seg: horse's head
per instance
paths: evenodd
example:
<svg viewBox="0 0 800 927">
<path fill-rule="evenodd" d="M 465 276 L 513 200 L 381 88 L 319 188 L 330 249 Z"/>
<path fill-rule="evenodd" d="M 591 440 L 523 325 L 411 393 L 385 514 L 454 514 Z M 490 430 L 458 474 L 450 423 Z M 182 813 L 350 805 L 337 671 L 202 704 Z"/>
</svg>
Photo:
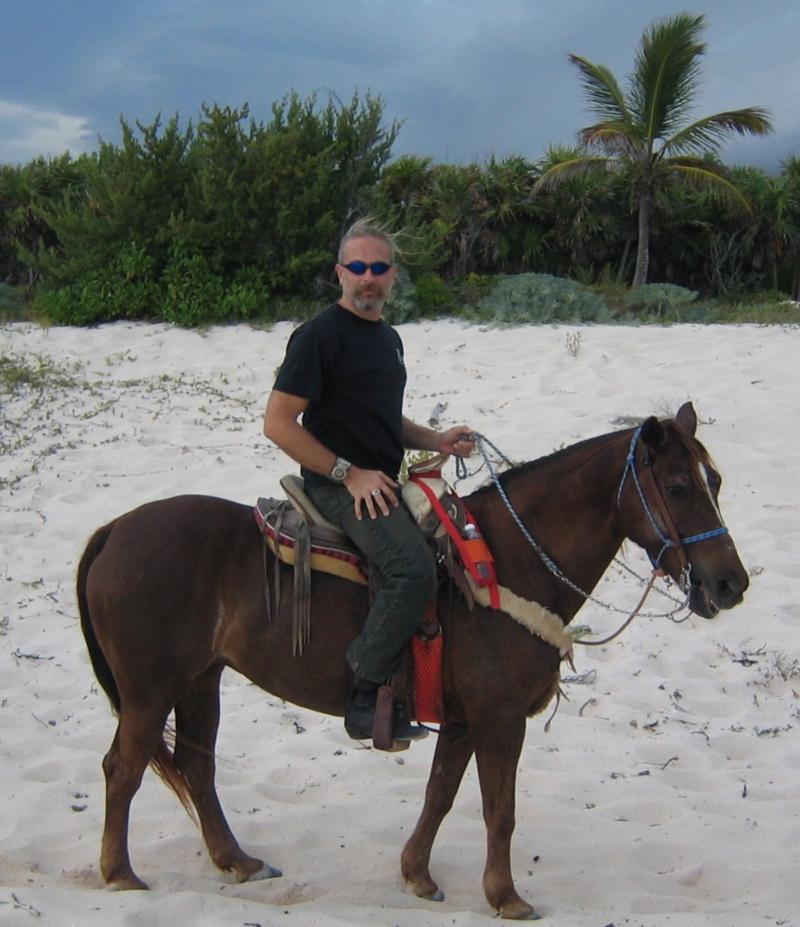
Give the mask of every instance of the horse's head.
<svg viewBox="0 0 800 927">
<path fill-rule="evenodd" d="M 646 550 L 653 564 L 666 572 L 689 593 L 689 605 L 694 612 L 706 618 L 714 617 L 720 609 L 730 608 L 740 603 L 750 582 L 717 506 L 721 479 L 704 447 L 695 437 L 697 418 L 691 403 L 685 403 L 672 420 L 662 422 L 654 417 L 648 418 L 634 434 L 618 496 L 619 509 L 625 513 L 626 534 Z"/>
</svg>

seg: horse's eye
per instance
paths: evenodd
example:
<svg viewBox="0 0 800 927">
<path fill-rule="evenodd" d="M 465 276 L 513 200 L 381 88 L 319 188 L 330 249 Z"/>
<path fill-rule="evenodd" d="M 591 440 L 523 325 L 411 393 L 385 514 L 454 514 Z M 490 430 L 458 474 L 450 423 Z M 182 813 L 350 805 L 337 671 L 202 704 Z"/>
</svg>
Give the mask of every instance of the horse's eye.
<svg viewBox="0 0 800 927">
<path fill-rule="evenodd" d="M 667 486 L 667 491 L 670 496 L 674 498 L 684 498 L 687 494 L 687 487 L 681 484 L 671 484 Z"/>
</svg>

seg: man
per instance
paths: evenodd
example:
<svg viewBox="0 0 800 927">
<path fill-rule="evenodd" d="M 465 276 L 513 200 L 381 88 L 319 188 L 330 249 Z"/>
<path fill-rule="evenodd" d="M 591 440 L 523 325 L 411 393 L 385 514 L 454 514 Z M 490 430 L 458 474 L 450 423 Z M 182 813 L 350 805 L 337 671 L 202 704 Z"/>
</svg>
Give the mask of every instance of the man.
<svg viewBox="0 0 800 927">
<path fill-rule="evenodd" d="M 264 434 L 300 464 L 308 494 L 326 518 L 341 528 L 380 572 L 382 581 L 361 633 L 351 644 L 345 656 L 355 676 L 344 727 L 353 739 L 371 738 L 378 686 L 387 682 L 399 665 L 403 652 L 436 588 L 435 564 L 427 543 L 400 499 L 397 479 L 405 448 L 469 456 L 475 444 L 466 425 L 440 433 L 413 422 L 402 413 L 406 376 L 401 338 L 381 317 L 396 277 L 394 238 L 369 220 L 360 220 L 342 237 L 336 267 L 342 298 L 293 333 L 266 408 Z M 410 724 L 406 702 L 399 702 L 394 709 L 394 740 L 410 740 L 427 735 L 425 729 Z"/>
</svg>

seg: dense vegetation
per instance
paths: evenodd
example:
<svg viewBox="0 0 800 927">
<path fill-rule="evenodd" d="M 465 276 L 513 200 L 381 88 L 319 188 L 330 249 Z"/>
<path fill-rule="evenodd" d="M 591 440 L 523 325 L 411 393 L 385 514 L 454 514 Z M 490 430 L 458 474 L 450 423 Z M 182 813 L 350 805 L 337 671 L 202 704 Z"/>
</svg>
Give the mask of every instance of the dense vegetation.
<svg viewBox="0 0 800 927">
<path fill-rule="evenodd" d="M 406 268 L 394 299 L 396 320 L 457 312 L 502 321 L 609 318 L 622 314 L 668 319 L 736 318 L 741 306 L 773 292 L 775 305 L 764 321 L 781 319 L 780 294 L 800 300 L 800 159 L 789 158 L 775 177 L 757 168 L 727 168 L 717 157 L 713 143 L 726 131 L 768 131 L 764 111 L 739 110 L 676 128 L 702 46 L 696 41 L 703 20 L 667 21 L 663 27 L 684 28 L 689 45 L 676 67 L 684 67 L 684 83 L 673 83 L 673 102 L 660 108 L 673 139 L 656 149 L 653 133 L 644 142 L 645 161 L 614 157 L 614 170 L 598 171 L 592 145 L 636 153 L 636 100 L 647 102 L 645 90 L 633 88 L 628 102 L 606 70 L 576 57 L 590 98 L 609 119 L 582 131 L 582 148 L 553 147 L 535 162 L 520 155 L 466 165 L 438 164 L 417 155 L 391 159 L 400 124 L 385 125 L 383 100 L 355 94 L 349 104 L 290 94 L 274 105 L 268 122 L 253 120 L 247 109 L 205 105 L 196 121 L 182 127 L 178 117 L 132 125 L 122 118 L 120 143 L 103 142 L 94 154 L 0 166 L 0 318 L 18 316 L 23 307 L 58 322 L 83 325 L 111 319 L 166 319 L 183 325 L 303 315 L 336 294 L 332 266 L 338 237 L 353 218 L 370 212 L 401 230 Z M 648 249 L 645 287 L 641 263 L 643 163 L 657 172 L 646 175 Z M 644 36 L 640 56 L 664 51 L 656 25 Z"/>
</svg>

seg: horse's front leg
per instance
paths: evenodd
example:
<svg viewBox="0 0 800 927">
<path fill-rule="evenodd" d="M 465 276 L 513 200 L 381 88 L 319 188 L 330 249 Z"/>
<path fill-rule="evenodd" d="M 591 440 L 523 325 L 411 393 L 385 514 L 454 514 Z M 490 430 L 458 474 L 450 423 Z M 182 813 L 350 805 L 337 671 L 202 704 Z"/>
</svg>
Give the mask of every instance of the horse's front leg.
<svg viewBox="0 0 800 927">
<path fill-rule="evenodd" d="M 493 723 L 473 732 L 473 737 L 487 833 L 487 857 L 484 875 L 484 890 L 488 901 L 502 917 L 514 919 L 537 919 L 534 909 L 520 897 L 515 889 L 511 872 L 510 851 L 511 840 L 515 825 L 515 793 L 517 768 L 525 732 L 525 717 L 504 717 L 495 715 Z"/>
<path fill-rule="evenodd" d="M 443 896 L 429 874 L 429 863 L 432 846 L 442 820 L 451 808 L 473 750 L 472 738 L 466 727 L 443 724 L 440 730 L 427 787 L 423 809 L 414 831 L 404 847 L 401 857 L 401 871 L 406 882 L 418 896 L 439 901 L 443 900 Z"/>
</svg>

